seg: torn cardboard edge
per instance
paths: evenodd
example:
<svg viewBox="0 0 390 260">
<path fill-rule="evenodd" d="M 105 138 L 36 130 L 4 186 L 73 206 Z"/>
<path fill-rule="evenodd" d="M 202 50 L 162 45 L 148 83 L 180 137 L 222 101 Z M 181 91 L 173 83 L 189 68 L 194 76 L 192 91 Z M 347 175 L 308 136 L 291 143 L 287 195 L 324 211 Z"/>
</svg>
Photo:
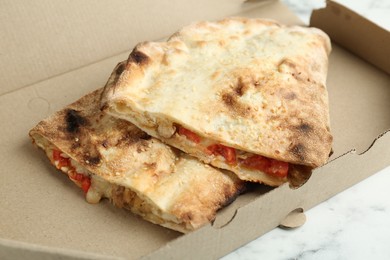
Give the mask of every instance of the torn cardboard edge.
<svg viewBox="0 0 390 260">
<path fill-rule="evenodd" d="M 340 4 L 334 1 L 328 0 L 325 8 L 314 10 L 310 19 L 310 25 L 321 29 L 327 33 L 333 41 L 370 63 L 389 74 L 390 74 L 390 47 L 390 34 L 387 30 Z M 363 37 L 371 39 L 370 41 L 361 41 L 362 36 Z"/>
</svg>

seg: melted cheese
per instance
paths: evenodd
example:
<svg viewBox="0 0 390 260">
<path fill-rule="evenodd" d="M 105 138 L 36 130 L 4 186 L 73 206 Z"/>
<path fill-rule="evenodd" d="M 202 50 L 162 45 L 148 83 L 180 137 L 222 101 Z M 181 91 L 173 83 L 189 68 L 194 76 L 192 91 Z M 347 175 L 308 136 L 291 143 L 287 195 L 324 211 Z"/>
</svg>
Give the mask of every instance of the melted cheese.
<svg viewBox="0 0 390 260">
<path fill-rule="evenodd" d="M 102 197 L 107 198 L 111 198 L 112 184 L 95 175 L 91 175 L 91 185 L 87 193 L 86 194 L 86 198 L 87 202 L 92 203 L 98 203 L 101 199 Z"/>
</svg>

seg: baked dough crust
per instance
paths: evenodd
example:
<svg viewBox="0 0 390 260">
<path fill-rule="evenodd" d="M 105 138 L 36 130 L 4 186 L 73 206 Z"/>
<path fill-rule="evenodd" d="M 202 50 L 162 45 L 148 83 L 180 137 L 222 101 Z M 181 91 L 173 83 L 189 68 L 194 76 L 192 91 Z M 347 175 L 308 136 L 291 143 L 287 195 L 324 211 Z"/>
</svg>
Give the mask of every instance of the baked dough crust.
<svg viewBox="0 0 390 260">
<path fill-rule="evenodd" d="M 231 172 L 219 170 L 204 164 L 148 135 L 129 122 L 108 115 L 100 110 L 100 101 L 102 88 L 87 95 L 41 122 L 30 131 L 30 135 L 36 145 L 44 150 L 53 164 L 52 149 L 58 149 L 80 165 L 92 178 L 97 176 L 97 180 L 92 179 L 92 185 L 89 191 L 96 188 L 93 183 L 98 181 L 97 187 L 103 185 L 105 191 L 99 195 L 110 199 L 115 206 L 127 208 L 151 222 L 182 232 L 187 232 L 201 227 L 215 218 L 217 210 L 234 200 L 244 188 L 244 183 Z M 110 78 L 108 84 L 112 83 L 117 76 L 117 67 Z"/>
<path fill-rule="evenodd" d="M 239 18 L 230 18 L 215 22 L 198 22 L 184 28 L 173 35 L 165 42 L 142 42 L 134 48 L 115 83 L 105 89 L 102 99 L 102 107 L 111 115 L 130 121 L 149 134 L 196 157 L 215 166 L 231 170 L 244 179 L 262 182 L 275 186 L 287 181 L 268 177 L 255 171 L 249 173 L 247 179 L 242 173 L 242 169 L 218 162 L 205 155 L 204 151 L 181 141 L 175 134 L 174 124 L 178 124 L 190 130 L 203 138 L 243 151 L 286 162 L 298 167 L 305 166 L 310 169 L 320 166 L 327 162 L 331 149 L 333 139 L 330 130 L 328 99 L 326 84 L 328 58 L 331 48 L 329 37 L 319 29 L 296 26 L 286 26 L 271 20 Z M 298 185 L 306 180 L 309 176 L 303 176 L 296 178 L 289 175 L 290 181 Z"/>
</svg>

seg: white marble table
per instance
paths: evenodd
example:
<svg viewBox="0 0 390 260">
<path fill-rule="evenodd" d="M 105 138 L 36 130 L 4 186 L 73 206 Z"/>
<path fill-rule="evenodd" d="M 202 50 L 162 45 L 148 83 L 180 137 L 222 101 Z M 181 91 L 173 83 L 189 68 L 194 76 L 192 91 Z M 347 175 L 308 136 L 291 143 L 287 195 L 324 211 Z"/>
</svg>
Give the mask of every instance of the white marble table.
<svg viewBox="0 0 390 260">
<path fill-rule="evenodd" d="M 242 259 L 349 259 L 390 259 L 390 166 L 362 182 L 326 201 L 306 212 L 307 221 L 302 227 L 291 230 L 277 228 L 231 253 L 223 258 L 223 260 Z M 390 30 L 390 0 L 338 0 L 343 4 L 384 27 Z M 281 0 L 286 4 L 305 22 L 308 23 L 310 15 L 312 9 L 326 6 L 323 0 Z"/>
</svg>

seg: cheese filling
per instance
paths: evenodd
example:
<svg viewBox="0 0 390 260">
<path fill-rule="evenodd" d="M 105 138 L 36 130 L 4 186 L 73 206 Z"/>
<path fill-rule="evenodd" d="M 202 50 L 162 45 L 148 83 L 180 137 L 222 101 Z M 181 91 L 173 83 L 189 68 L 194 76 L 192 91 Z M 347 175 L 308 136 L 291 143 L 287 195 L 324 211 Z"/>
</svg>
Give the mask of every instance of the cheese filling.
<svg viewBox="0 0 390 260">
<path fill-rule="evenodd" d="M 259 182 L 259 178 L 265 183 L 272 186 L 279 186 L 287 181 L 289 167 L 289 163 L 269 158 L 220 144 L 210 139 L 205 138 L 178 124 L 156 117 L 152 114 L 144 113 L 135 111 L 123 102 L 118 100 L 115 105 L 109 108 L 108 113 L 133 123 L 150 135 L 155 137 L 170 145 L 175 147 L 193 156 L 198 158 L 204 162 L 233 172 L 242 180 L 249 181 Z"/>
</svg>

